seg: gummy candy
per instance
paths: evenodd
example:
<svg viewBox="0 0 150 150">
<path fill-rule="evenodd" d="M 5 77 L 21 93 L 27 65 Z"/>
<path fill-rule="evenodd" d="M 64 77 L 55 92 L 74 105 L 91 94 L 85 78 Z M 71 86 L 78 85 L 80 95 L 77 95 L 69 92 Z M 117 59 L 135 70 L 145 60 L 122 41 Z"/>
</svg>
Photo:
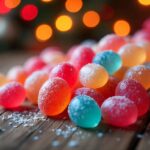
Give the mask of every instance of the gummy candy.
<svg viewBox="0 0 150 150">
<path fill-rule="evenodd" d="M 82 67 L 79 74 L 79 78 L 82 85 L 89 88 L 95 88 L 93 89 L 99 88 L 103 86 L 107 83 L 109 76 L 107 72 L 104 68 L 104 67 L 101 66 L 97 64 L 90 63 Z"/>
<path fill-rule="evenodd" d="M 78 73 L 76 69 L 73 65 L 70 64 L 65 62 L 66 63 L 62 63 L 56 66 L 52 69 L 50 74 L 50 78 L 55 77 L 59 77 L 67 81 L 67 82 L 71 88 L 74 88 L 77 83 L 78 77 Z"/>
<path fill-rule="evenodd" d="M 4 75 L 0 73 L 0 86 L 1 86 L 8 82 L 8 80 L 5 75 Z"/>
<path fill-rule="evenodd" d="M 123 46 L 119 49 L 118 53 L 119 53 L 121 57 L 123 62 L 123 66 L 128 67 L 134 66 L 137 65 L 144 63 L 144 62 L 146 59 L 146 54 L 145 50 L 141 47 L 137 45 L 133 44 L 128 44 Z"/>
<path fill-rule="evenodd" d="M 41 87 L 44 83 L 47 79 L 48 81 L 49 75 L 49 74 L 43 71 L 36 71 L 29 76 L 28 77 L 25 82 L 24 86 L 26 90 L 28 100 L 30 100 L 33 104 L 37 104 L 38 102 L 38 97 L 39 91 Z"/>
<path fill-rule="evenodd" d="M 26 95 L 26 93 L 24 88 L 20 83 L 13 81 L 15 82 L 11 82 L 4 85 L 0 87 L 0 105 L 4 107 L 5 108 L 14 108 L 19 106 L 24 102 Z"/>
<path fill-rule="evenodd" d="M 66 81 L 60 78 L 56 77 L 51 79 L 50 79 L 45 82 L 41 88 L 39 92 L 38 99 L 38 105 L 40 110 L 44 115 L 51 116 L 55 116 L 63 112 L 67 107 L 70 101 L 71 95 L 71 90 L 69 86 Z"/>
<path fill-rule="evenodd" d="M 119 127 L 125 127 L 135 123 L 137 121 L 138 111 L 136 106 L 134 102 L 128 98 L 127 98 L 124 96 L 114 96 L 109 98 L 104 101 L 101 107 L 102 115 L 105 122 L 111 125 Z"/>
<path fill-rule="evenodd" d="M 122 80 L 123 79 L 125 74 L 128 69 L 128 67 L 126 67 L 122 66 L 113 76 L 119 79 L 120 80 Z"/>
<path fill-rule="evenodd" d="M 104 67 L 110 75 L 113 75 L 116 71 L 120 69 L 122 65 L 122 61 L 119 55 L 116 53 L 112 51 L 106 51 L 98 53 L 97 53 L 93 60 L 93 64 L 94 63 L 98 64 Z"/>
<path fill-rule="evenodd" d="M 73 123 L 80 127 L 89 128 L 93 128 L 97 127 L 99 123 L 101 120 L 101 113 L 100 109 L 98 105 L 91 97 L 84 95 L 79 95 L 81 96 L 77 96 L 72 99 L 70 105 L 69 103 L 68 112 L 69 116 Z"/>
</svg>

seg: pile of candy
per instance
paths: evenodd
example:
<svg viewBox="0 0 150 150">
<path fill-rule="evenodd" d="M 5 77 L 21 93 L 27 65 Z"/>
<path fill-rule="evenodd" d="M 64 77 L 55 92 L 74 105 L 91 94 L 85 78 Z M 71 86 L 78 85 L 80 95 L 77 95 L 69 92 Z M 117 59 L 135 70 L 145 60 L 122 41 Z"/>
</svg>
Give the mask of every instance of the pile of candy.
<svg viewBox="0 0 150 150">
<path fill-rule="evenodd" d="M 100 40 L 97 44 L 93 44 L 93 42 L 85 42 L 78 45 L 74 46 L 65 54 L 56 47 L 49 47 L 43 51 L 40 55 L 28 59 L 23 66 L 16 66 L 10 69 L 6 76 L 0 74 L 0 105 L 8 109 L 14 108 L 22 105 L 26 98 L 34 105 L 38 104 L 40 111 L 45 115 L 54 118 L 64 118 L 69 117 L 72 122 L 78 126 L 85 128 L 94 128 L 99 125 L 101 118 L 108 124 L 119 127 L 125 127 L 135 123 L 137 119 L 147 113 L 150 107 L 150 98 L 147 91 L 150 87 L 150 26 L 145 23 L 144 28 L 133 36 L 131 37 L 120 37 L 114 34 L 107 35 Z"/>
</svg>

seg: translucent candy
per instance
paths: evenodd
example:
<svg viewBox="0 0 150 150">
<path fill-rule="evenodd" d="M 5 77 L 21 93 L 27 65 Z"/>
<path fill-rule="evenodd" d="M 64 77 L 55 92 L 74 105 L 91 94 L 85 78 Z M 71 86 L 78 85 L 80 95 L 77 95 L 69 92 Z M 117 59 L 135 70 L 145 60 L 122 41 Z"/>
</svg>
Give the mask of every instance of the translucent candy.
<svg viewBox="0 0 150 150">
<path fill-rule="evenodd" d="M 60 51 L 51 49 L 47 49 L 43 51 L 40 56 L 44 62 L 48 64 L 55 65 L 62 62 L 66 60 L 66 58 L 64 54 L 65 53 L 63 53 Z"/>
<path fill-rule="evenodd" d="M 50 73 L 54 66 L 49 64 L 47 65 L 46 66 L 42 68 L 42 70 L 48 73 Z"/>
<path fill-rule="evenodd" d="M 91 97 L 85 95 L 82 95 L 74 97 L 69 105 L 68 110 L 69 116 L 72 122 L 78 126 L 80 127 L 87 128 L 93 128 L 97 127 L 101 120 L 101 113 L 100 109 L 98 105 Z"/>
<path fill-rule="evenodd" d="M 67 107 L 70 101 L 71 95 L 71 91 L 69 86 L 66 81 L 62 79 L 57 77 L 58 78 L 54 78 L 47 80 L 41 88 L 39 92 L 38 101 L 38 105 L 40 110 L 44 115 L 51 116 L 55 116 L 63 112 Z"/>
<path fill-rule="evenodd" d="M 59 77 L 67 81 L 67 82 L 71 88 L 74 88 L 77 83 L 78 77 L 78 73 L 76 69 L 73 65 L 70 64 L 65 62 L 66 63 L 62 63 L 58 65 L 53 68 L 50 74 L 50 78 L 55 77 Z"/>
<path fill-rule="evenodd" d="M 110 97 L 115 95 L 115 90 L 119 82 L 120 81 L 116 78 L 112 76 L 110 76 L 108 82 L 102 87 L 97 89 L 98 92 L 104 96 L 104 99 L 106 99 Z"/>
<path fill-rule="evenodd" d="M 7 83 L 8 81 L 8 80 L 5 75 L 4 75 L 0 73 L 0 86 L 1 86 Z"/>
<path fill-rule="evenodd" d="M 37 57 L 32 57 L 28 59 L 24 65 L 24 68 L 27 74 L 29 75 L 35 71 L 40 70 L 46 65 L 41 58 Z"/>
<path fill-rule="evenodd" d="M 116 53 L 112 51 L 103 51 L 105 52 L 101 52 L 97 54 L 96 55 L 93 60 L 93 63 L 95 63 L 100 65 L 104 67 L 110 75 L 113 75 L 116 71 L 120 69 L 122 65 L 122 61 L 119 55 Z"/>
<path fill-rule="evenodd" d="M 145 41 L 141 42 L 138 42 L 137 45 L 142 47 L 144 49 L 146 53 L 146 58 L 145 62 L 150 62 L 150 42 L 145 42 L 147 41 L 143 42 Z"/>
<path fill-rule="evenodd" d="M 120 47 L 127 43 L 126 39 L 122 37 L 118 36 L 114 34 L 109 34 L 105 36 L 99 41 L 97 49 L 97 52 L 99 52 L 103 50 L 112 50 L 117 52 Z"/>
<path fill-rule="evenodd" d="M 128 69 L 128 67 L 126 67 L 122 66 L 113 76 L 114 76 L 120 80 L 122 80 L 123 79 L 125 74 Z"/>
<path fill-rule="evenodd" d="M 0 105 L 4 107 L 5 108 L 14 108 L 19 106 L 24 102 L 26 94 L 25 90 L 21 84 L 17 82 L 12 82 L 8 83 L 4 85 L 0 88 Z"/>
<path fill-rule="evenodd" d="M 137 66 L 131 67 L 126 73 L 124 77 L 126 79 L 132 79 L 136 80 L 142 84 L 145 89 L 146 89 L 150 88 L 150 67 L 145 65 L 139 65 Z"/>
<path fill-rule="evenodd" d="M 84 46 L 78 46 L 73 52 L 70 59 L 70 63 L 78 70 L 79 70 L 85 65 L 92 62 L 94 55 L 95 55 L 92 49 L 88 47 Z"/>
<path fill-rule="evenodd" d="M 105 100 L 101 107 L 102 115 L 105 122 L 111 125 L 119 127 L 125 127 L 135 123 L 137 121 L 138 111 L 136 106 L 134 102 L 124 96 L 114 96 Z"/>
<path fill-rule="evenodd" d="M 137 65 L 144 63 L 144 62 L 146 59 L 146 55 L 145 50 L 141 47 L 134 44 L 128 44 L 126 45 L 125 45 L 119 49 L 119 53 L 121 57 L 123 62 L 123 66 L 128 67 L 134 66 Z"/>
<path fill-rule="evenodd" d="M 80 95 L 86 95 L 92 98 L 96 101 L 100 108 L 101 105 L 105 99 L 103 95 L 95 90 L 90 88 L 88 88 L 82 87 L 84 88 L 79 88 L 74 91 L 73 96 L 74 97 Z"/>
<path fill-rule="evenodd" d="M 13 67 L 8 71 L 7 76 L 8 80 L 11 81 L 16 81 L 22 84 L 24 84 L 25 81 L 27 77 L 27 74 L 21 66 L 16 66 L 14 67 Z"/>
<path fill-rule="evenodd" d="M 138 31 L 134 34 L 133 39 L 134 42 L 138 42 L 145 41 L 150 42 L 150 34 L 145 30 L 142 30 Z"/>
<path fill-rule="evenodd" d="M 101 66 L 97 64 L 94 64 L 90 63 L 81 68 L 79 75 L 79 78 L 82 85 L 89 88 L 95 88 L 93 89 L 99 88 L 103 86 L 107 83 L 109 76 L 106 70 Z"/>
<path fill-rule="evenodd" d="M 116 89 L 116 95 L 120 96 L 124 96 L 128 98 L 133 101 L 136 105 L 138 109 L 138 116 L 142 116 L 143 115 L 148 111 L 150 104 L 150 100 L 148 96 L 147 92 L 142 85 L 138 82 L 134 80 L 130 79 L 125 79 L 127 80 L 122 80 L 118 85 Z"/>
<path fill-rule="evenodd" d="M 24 86 L 26 90 L 28 100 L 30 100 L 33 104 L 37 104 L 38 102 L 38 97 L 39 91 L 41 87 L 44 83 L 47 79 L 48 81 L 49 75 L 49 74 L 43 71 L 36 71 L 29 76 L 28 77 L 25 82 Z"/>
</svg>

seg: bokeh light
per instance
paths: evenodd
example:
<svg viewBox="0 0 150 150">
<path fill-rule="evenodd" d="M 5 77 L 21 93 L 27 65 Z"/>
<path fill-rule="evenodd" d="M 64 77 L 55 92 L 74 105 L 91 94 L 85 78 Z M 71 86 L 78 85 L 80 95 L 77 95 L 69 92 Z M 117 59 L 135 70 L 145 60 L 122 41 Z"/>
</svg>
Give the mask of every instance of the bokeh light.
<svg viewBox="0 0 150 150">
<path fill-rule="evenodd" d="M 53 1 L 51 0 L 40 0 L 43 2 L 47 3 Z"/>
<path fill-rule="evenodd" d="M 5 6 L 5 0 L 0 0 L 0 14 L 7 14 L 11 9 Z"/>
<path fill-rule="evenodd" d="M 83 16 L 83 21 L 84 25 L 90 28 L 96 27 L 99 23 L 100 21 L 100 15 L 95 11 L 87 11 Z"/>
<path fill-rule="evenodd" d="M 56 28 L 60 31 L 65 32 L 71 29 L 73 24 L 71 17 L 70 17 L 66 15 L 63 15 L 59 16 L 56 20 L 55 24 Z"/>
<path fill-rule="evenodd" d="M 150 5 L 150 0 L 138 0 L 138 1 L 141 5 L 148 6 Z"/>
<path fill-rule="evenodd" d="M 120 36 L 127 36 L 129 34 L 131 29 L 130 25 L 127 21 L 123 20 L 119 20 L 115 22 L 113 28 L 115 33 Z"/>
<path fill-rule="evenodd" d="M 40 41 L 48 41 L 46 40 L 50 39 L 51 35 L 52 37 L 53 32 L 51 26 L 47 24 L 42 24 L 40 25 L 36 28 L 35 33 L 36 38 Z"/>
<path fill-rule="evenodd" d="M 73 12 L 73 13 L 77 12 L 82 8 L 83 4 L 82 0 L 66 0 L 65 6 L 66 8 L 69 12 Z"/>
<path fill-rule="evenodd" d="M 5 3 L 6 7 L 11 8 L 16 8 L 21 2 L 21 0 L 5 0 Z"/>
<path fill-rule="evenodd" d="M 28 4 L 24 6 L 21 11 L 21 16 L 23 20 L 27 21 L 31 21 L 35 19 L 37 17 L 38 13 L 38 8 L 33 4 Z"/>
</svg>

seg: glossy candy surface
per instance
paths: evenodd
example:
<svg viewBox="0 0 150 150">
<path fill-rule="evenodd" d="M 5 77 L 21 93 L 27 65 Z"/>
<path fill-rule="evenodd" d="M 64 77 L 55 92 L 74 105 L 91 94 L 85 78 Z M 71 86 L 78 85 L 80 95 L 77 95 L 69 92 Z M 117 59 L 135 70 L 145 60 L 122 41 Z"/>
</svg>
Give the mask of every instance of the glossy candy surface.
<svg viewBox="0 0 150 150">
<path fill-rule="evenodd" d="M 23 87 L 20 83 L 16 82 L 12 82 L 8 83 L 4 85 L 1 87 L 0 88 L 0 105 L 4 107 L 5 108 L 14 108 L 19 106 L 24 102 L 26 95 L 25 89 Z"/>
<path fill-rule="evenodd" d="M 56 66 L 52 69 L 50 74 L 50 78 L 57 77 L 59 77 L 65 80 L 66 82 L 67 80 L 68 85 L 72 88 L 74 88 L 77 83 L 78 77 L 78 73 L 76 69 L 73 65 L 70 64 L 65 62 L 66 63 L 62 63 Z"/>
<path fill-rule="evenodd" d="M 8 71 L 7 76 L 8 80 L 11 81 L 16 81 L 22 84 L 24 84 L 25 81 L 27 77 L 27 74 L 21 66 L 16 66 L 14 67 L 13 67 Z"/>
<path fill-rule="evenodd" d="M 146 54 L 145 50 L 141 47 L 134 44 L 129 44 L 125 45 L 119 49 L 119 52 L 118 52 L 121 57 L 123 62 L 123 66 L 128 67 L 134 66 L 137 65 L 144 63 L 144 62 L 146 59 Z"/>
<path fill-rule="evenodd" d="M 122 61 L 119 55 L 116 53 L 112 51 L 103 51 L 105 52 L 101 52 L 97 54 L 96 55 L 93 60 L 93 63 L 98 64 L 104 67 L 110 75 L 113 75 L 116 71 L 120 69 L 122 65 Z"/>
<path fill-rule="evenodd" d="M 120 81 L 116 78 L 112 76 L 110 76 L 108 82 L 102 87 L 97 89 L 98 92 L 103 95 L 105 99 L 106 99 L 115 95 L 115 90 L 119 82 Z"/>
<path fill-rule="evenodd" d="M 89 88 L 95 88 L 93 89 L 99 88 L 103 86 L 107 83 L 109 76 L 106 70 L 101 66 L 97 64 L 90 63 L 82 67 L 79 74 L 79 78 L 82 85 Z"/>
<path fill-rule="evenodd" d="M 47 80 L 41 88 L 39 92 L 38 101 L 38 105 L 40 110 L 44 115 L 49 116 L 55 116 L 63 112 L 67 107 L 70 101 L 71 95 L 71 91 L 69 86 L 66 81 L 62 79 L 57 77 L 58 78 L 54 78 Z"/>
<path fill-rule="evenodd" d="M 8 80 L 5 75 L 4 75 L 0 73 L 0 86 L 1 86 L 8 82 Z"/>
<path fill-rule="evenodd" d="M 101 105 L 105 99 L 103 95 L 95 90 L 90 88 L 88 88 L 82 87 L 84 88 L 79 88 L 74 91 L 73 96 L 74 97 L 80 95 L 86 95 L 92 98 L 96 101 L 100 108 Z"/>
<path fill-rule="evenodd" d="M 101 113 L 100 109 L 98 105 L 91 97 L 84 95 L 79 95 L 81 96 L 77 96 L 72 99 L 70 104 L 69 105 L 68 110 L 69 116 L 72 122 L 78 126 L 80 127 L 87 128 L 94 128 L 98 125 L 101 120 Z"/>
<path fill-rule="evenodd" d="M 72 55 L 70 57 L 70 61 L 69 61 L 78 71 L 85 65 L 92 62 L 93 58 L 95 55 L 92 49 L 86 46 L 78 46 L 72 53 Z"/>
<path fill-rule="evenodd" d="M 102 115 L 105 122 L 111 125 L 119 127 L 125 127 L 135 123 L 137 120 L 138 112 L 137 108 L 135 104 L 132 100 L 129 99 L 124 96 L 114 96 L 105 100 L 101 107 Z"/>
<path fill-rule="evenodd" d="M 148 96 L 147 92 L 142 85 L 138 82 L 134 80 L 130 79 L 125 79 L 127 80 L 122 80 L 118 85 L 116 89 L 116 95 L 120 96 L 124 96 L 128 98 L 133 101 L 136 105 L 138 110 L 138 116 L 142 116 L 143 115 L 148 111 L 150 103 L 150 100 Z"/>
<path fill-rule="evenodd" d="M 28 75 L 29 75 L 35 71 L 42 69 L 46 64 L 44 62 L 41 58 L 37 57 L 32 57 L 30 58 L 25 62 L 24 67 L 25 70 Z"/>
<path fill-rule="evenodd" d="M 26 90 L 28 100 L 32 102 L 33 104 L 37 104 L 38 102 L 38 97 L 39 91 L 41 87 L 44 83 L 47 79 L 48 81 L 49 75 L 49 74 L 43 71 L 36 71 L 29 76 L 28 77 L 25 82 L 24 86 Z"/>
<path fill-rule="evenodd" d="M 137 66 L 131 67 L 125 74 L 124 78 L 127 79 L 132 79 L 136 80 L 142 84 L 145 89 L 149 89 L 150 87 L 150 67 L 147 65 L 139 65 Z"/>
<path fill-rule="evenodd" d="M 97 52 L 99 52 L 105 50 L 112 50 L 117 52 L 120 47 L 127 43 L 127 40 L 126 42 L 125 38 L 118 36 L 114 34 L 109 34 L 105 36 L 100 40 L 100 42 L 98 44 Z"/>
<path fill-rule="evenodd" d="M 125 74 L 128 69 L 128 67 L 126 67 L 122 66 L 113 76 L 119 79 L 120 80 L 122 80 L 123 79 Z"/>
</svg>

